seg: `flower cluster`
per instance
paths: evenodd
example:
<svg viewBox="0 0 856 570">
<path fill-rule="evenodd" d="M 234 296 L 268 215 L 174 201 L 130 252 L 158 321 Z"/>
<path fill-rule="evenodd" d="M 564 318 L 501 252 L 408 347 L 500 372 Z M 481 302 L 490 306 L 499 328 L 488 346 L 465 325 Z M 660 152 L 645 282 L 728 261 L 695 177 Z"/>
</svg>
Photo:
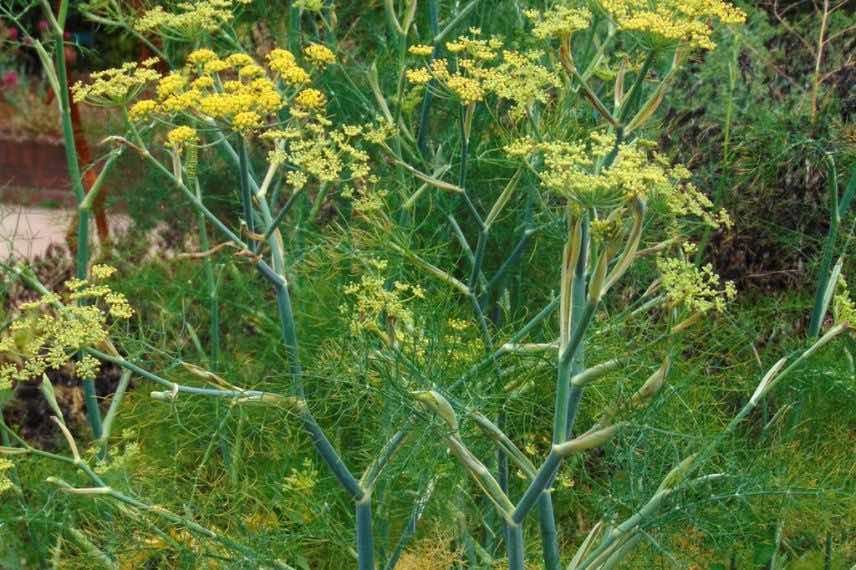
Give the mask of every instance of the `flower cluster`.
<svg viewBox="0 0 856 570">
<path fill-rule="evenodd" d="M 114 269 L 104 266 L 95 266 L 92 272 L 94 281 L 75 279 L 67 281 L 65 299 L 54 293 L 47 293 L 36 301 L 22 304 L 23 316 L 12 323 L 7 333 L 0 341 L 0 350 L 5 362 L 0 368 L 0 389 L 8 389 L 13 381 L 23 381 L 40 378 L 48 370 L 56 370 L 69 363 L 72 357 L 84 347 L 96 347 L 108 339 L 109 318 L 127 321 L 134 313 L 126 297 L 100 282 L 113 274 Z M 76 375 L 82 378 L 92 378 L 98 372 L 99 364 L 94 358 L 85 356 L 75 363 Z M 76 301 L 88 301 L 85 305 Z"/>
<path fill-rule="evenodd" d="M 196 130 L 187 126 L 180 126 L 171 130 L 167 135 L 167 145 L 176 150 L 179 150 L 190 144 L 196 143 L 198 140 L 198 134 Z"/>
<path fill-rule="evenodd" d="M 407 304 L 414 299 L 424 299 L 424 292 L 420 286 L 395 281 L 391 287 L 386 287 L 386 278 L 382 275 L 387 266 L 386 260 L 368 259 L 369 271 L 357 281 L 345 287 L 343 292 L 354 299 L 354 306 L 344 305 L 339 308 L 344 314 L 350 314 L 350 326 L 353 333 L 371 332 L 395 342 L 398 337 L 398 329 L 409 333 L 414 327 L 414 316 Z M 383 324 L 387 330 L 382 329 Z"/>
<path fill-rule="evenodd" d="M 334 53 L 330 49 L 325 46 L 320 44 L 312 43 L 304 49 L 304 54 L 310 62 L 322 68 L 337 61 Z"/>
<path fill-rule="evenodd" d="M 233 10 L 236 4 L 248 4 L 253 0 L 198 0 L 194 2 L 182 2 L 177 5 L 179 11 L 173 13 L 165 11 L 162 6 L 157 6 L 143 13 L 134 24 L 135 29 L 140 32 L 155 32 L 168 33 L 187 38 L 194 38 L 203 33 L 215 33 L 225 24 L 234 19 Z"/>
<path fill-rule="evenodd" d="M 679 258 L 666 258 L 662 257 L 657 259 L 657 267 L 660 272 L 662 285 L 669 303 L 672 307 L 683 306 L 692 313 L 703 314 L 712 310 L 720 313 L 724 311 L 726 304 L 736 296 L 736 290 L 733 282 L 728 281 L 723 284 L 720 278 L 714 271 L 710 263 L 700 268 L 692 262 Z"/>
<path fill-rule="evenodd" d="M 139 64 L 134 62 L 125 63 L 119 68 L 113 68 L 92 73 L 90 77 L 91 81 L 88 85 L 78 81 L 71 89 L 74 101 L 79 103 L 84 101 L 90 104 L 104 106 L 122 106 L 135 97 L 150 83 L 160 79 L 160 74 L 153 68 L 159 60 L 155 58 L 150 58 Z"/>
<path fill-rule="evenodd" d="M 580 8 L 558 5 L 543 13 L 536 10 L 528 10 L 523 13 L 533 22 L 533 35 L 539 39 L 558 38 L 567 38 L 577 31 L 585 29 L 590 25 L 592 14 L 587 8 Z"/>
<path fill-rule="evenodd" d="M 561 83 L 557 74 L 540 64 L 544 53 L 537 51 L 522 52 L 502 48 L 502 41 L 496 38 L 484 39 L 478 37 L 481 31 L 475 28 L 470 30 L 471 35 L 446 43 L 446 49 L 455 56 L 453 70 L 448 59 L 436 59 L 426 65 L 408 70 L 406 76 L 409 82 L 417 85 L 426 84 L 433 79 L 443 86 L 464 105 L 472 104 L 483 100 L 488 93 L 513 103 L 513 115 L 519 117 L 531 105 L 536 102 L 545 103 L 551 90 L 559 87 Z M 422 56 L 431 55 L 431 46 L 416 45 L 408 49 L 411 54 Z"/>
<path fill-rule="evenodd" d="M 620 30 L 643 34 L 656 46 L 668 46 L 682 43 L 696 49 L 713 49 L 715 45 L 711 38 L 713 32 L 712 21 L 717 20 L 725 24 L 739 24 L 744 22 L 746 17 L 742 11 L 724 0 L 660 0 L 654 3 L 647 0 L 600 0 L 600 5 L 615 22 Z"/>
<path fill-rule="evenodd" d="M 228 128 L 248 136 L 269 129 L 270 117 L 278 119 L 277 115 L 286 105 L 286 98 L 279 92 L 275 80 L 277 76 L 288 87 L 302 87 L 311 80 L 310 74 L 298 64 L 294 55 L 287 50 L 273 49 L 267 57 L 272 76 L 248 54 L 234 53 L 222 59 L 211 49 L 200 49 L 188 54 L 184 69 L 157 78 L 156 99 L 145 99 L 137 102 L 129 109 L 129 119 L 139 122 L 157 116 L 168 118 L 183 113 L 196 117 L 208 123 L 225 124 Z M 289 110 L 292 117 L 325 124 L 323 115 L 327 97 L 317 89 L 305 87 L 293 96 Z M 320 67 L 334 61 L 335 57 L 329 48 L 313 43 L 304 50 L 306 57 Z M 170 146 L 178 147 L 192 141 L 196 137 L 180 126 L 168 139 Z"/>
<path fill-rule="evenodd" d="M 690 172 L 681 165 L 672 166 L 665 157 L 650 151 L 650 144 L 645 141 L 615 145 L 614 137 L 602 132 L 594 132 L 589 141 L 566 142 L 562 141 L 536 142 L 530 139 L 516 140 L 504 148 L 510 156 L 528 156 L 536 152 L 543 155 L 543 169 L 539 174 L 542 186 L 585 208 L 617 208 L 636 199 L 662 202 L 672 216 L 678 217 L 693 216 L 712 227 L 731 224 L 724 209 L 714 213 L 712 202 L 689 181 Z M 612 157 L 611 165 L 604 165 Z"/>
<path fill-rule="evenodd" d="M 327 95 L 311 86 L 312 76 L 309 69 L 320 69 L 336 61 L 335 53 L 321 44 L 310 44 L 302 52 L 313 68 L 302 68 L 293 52 L 278 48 L 271 50 L 264 66 L 249 55 L 240 52 L 222 56 L 212 49 L 200 48 L 188 54 L 183 67 L 161 77 L 152 70 L 153 96 L 133 103 L 128 110 L 128 119 L 136 123 L 153 120 L 172 125 L 164 143 L 180 157 L 183 150 L 194 156 L 205 132 L 214 129 L 237 132 L 248 138 L 254 137 L 273 146 L 268 155 L 270 163 L 277 167 L 287 163 L 286 182 L 297 191 L 303 188 L 311 178 L 323 183 L 344 183 L 339 190 L 343 196 L 357 196 L 354 204 L 376 209 L 380 194 L 368 195 L 365 189 L 376 181 L 369 168 L 369 155 L 359 148 L 361 139 L 376 136 L 376 131 L 353 125 L 334 126 L 326 116 Z"/>
</svg>

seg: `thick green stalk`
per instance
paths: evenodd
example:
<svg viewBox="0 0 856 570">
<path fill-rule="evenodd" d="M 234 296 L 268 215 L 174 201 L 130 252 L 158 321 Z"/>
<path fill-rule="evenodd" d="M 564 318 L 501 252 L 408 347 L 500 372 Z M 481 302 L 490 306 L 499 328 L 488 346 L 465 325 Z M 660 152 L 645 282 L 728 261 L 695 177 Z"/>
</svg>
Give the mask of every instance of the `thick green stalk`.
<svg viewBox="0 0 856 570">
<path fill-rule="evenodd" d="M 569 327 L 571 331 L 576 331 L 585 312 L 587 293 L 586 272 L 589 241 L 588 221 L 584 221 L 582 225 L 580 257 L 578 261 L 573 279 L 572 304 L 571 322 Z M 568 397 L 569 401 L 565 432 L 566 437 L 571 437 L 572 430 L 575 420 L 581 395 L 581 389 L 572 386 Z M 585 350 L 584 330 L 579 345 L 572 359 L 570 373 L 571 378 L 584 370 Z"/>
<path fill-rule="evenodd" d="M 555 475 L 561 463 L 562 457 L 557 453 L 552 450 L 537 472 L 523 496 L 517 504 L 512 517 L 512 521 L 518 524 L 521 524 L 543 492 L 552 482 Z"/>
<path fill-rule="evenodd" d="M 361 500 L 356 502 L 356 528 L 358 560 L 358 570 L 375 570 L 374 559 L 374 548 L 372 526 L 371 495 L 366 494 Z"/>
<path fill-rule="evenodd" d="M 525 546 L 523 538 L 523 528 L 521 524 L 509 524 L 507 534 L 509 566 L 509 570 L 524 570 L 525 566 Z"/>
<path fill-rule="evenodd" d="M 568 438 L 568 428 L 571 416 L 576 414 L 576 408 L 578 407 L 580 395 L 574 396 L 574 392 L 582 389 L 578 387 L 572 387 L 570 383 L 573 367 L 573 358 L 585 335 L 586 330 L 593 316 L 596 306 L 590 302 L 585 305 L 581 319 L 572 333 L 570 341 L 564 349 L 560 349 L 557 384 L 556 409 L 554 420 L 554 444 L 564 443 Z M 571 401 L 573 396 L 576 401 Z"/>
<path fill-rule="evenodd" d="M 78 207 L 84 202 L 85 196 L 77 151 L 75 143 L 70 104 L 64 42 L 62 30 L 57 30 L 54 47 L 55 65 L 58 82 L 57 97 L 59 102 L 64 143 L 67 167 L 72 188 Z M 90 253 L 89 248 L 89 210 L 78 208 L 77 250 L 75 259 L 76 267 L 76 276 L 80 279 L 87 279 Z M 94 379 L 82 379 L 87 418 L 95 438 L 99 439 L 103 433 L 100 409 L 95 388 Z"/>
<path fill-rule="evenodd" d="M 299 354 L 298 340 L 288 284 L 285 275 L 285 257 L 278 236 L 271 235 L 268 241 L 271 252 L 273 268 L 262 262 L 257 263 L 258 270 L 275 286 L 278 313 L 281 325 L 281 332 L 288 359 L 294 387 L 300 399 L 304 400 L 303 372 Z M 358 504 L 369 496 L 348 468 L 329 440 L 309 409 L 304 405 L 301 412 L 301 421 L 316 451 L 342 486 Z M 361 509 L 357 504 L 358 528 L 357 539 L 358 559 L 370 561 L 373 565 L 373 543 L 370 520 L 371 514 L 370 502 Z M 258 201 L 259 212 L 263 222 L 267 226 L 266 233 L 273 233 L 269 231 L 274 221 L 267 200 L 262 197 Z M 242 162 L 226 139 L 222 139 L 221 144 L 226 151 L 240 166 Z M 247 170 L 246 187 L 257 193 L 259 187 Z M 369 519 L 368 525 L 364 520 L 360 523 L 360 517 Z"/>
<path fill-rule="evenodd" d="M 209 307 L 209 364 L 210 369 L 216 372 L 219 366 L 220 354 L 220 313 L 217 282 L 211 257 L 205 256 L 203 263 L 203 267 L 206 283 Z M 204 213 L 197 210 L 199 230 L 200 249 L 205 252 L 211 248 L 207 230 L 207 223 Z M 197 196 L 201 201 L 201 194 L 198 181 L 194 181 Z"/>
<path fill-rule="evenodd" d="M 558 546 L 558 535 L 551 491 L 547 490 L 540 495 L 538 502 L 538 513 L 539 527 L 542 543 L 542 556 L 546 570 L 554 570 L 561 567 L 559 547 Z"/>
</svg>

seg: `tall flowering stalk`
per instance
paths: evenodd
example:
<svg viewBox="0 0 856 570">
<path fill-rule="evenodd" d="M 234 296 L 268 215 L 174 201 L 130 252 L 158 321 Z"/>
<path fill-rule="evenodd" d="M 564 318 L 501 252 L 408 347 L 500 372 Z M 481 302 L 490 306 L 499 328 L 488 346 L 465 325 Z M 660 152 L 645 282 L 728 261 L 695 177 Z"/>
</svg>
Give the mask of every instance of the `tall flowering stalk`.
<svg viewBox="0 0 856 570">
<path fill-rule="evenodd" d="M 78 279 L 87 279 L 91 254 L 90 247 L 90 220 L 95 200 L 113 161 L 111 156 L 87 193 L 84 187 L 69 91 L 66 60 L 65 27 L 70 7 L 68 0 L 59 0 L 54 8 L 47 0 L 42 0 L 41 5 L 47 24 L 46 33 L 51 38 L 50 53 L 40 40 L 30 35 L 24 26 L 20 26 L 19 15 L 12 11 L 17 3 L 11 3 L 0 8 L 1 13 L 18 24 L 35 50 L 47 79 L 56 97 L 61 123 L 68 175 L 77 208 L 77 217 L 75 263 L 75 274 Z M 102 420 L 93 377 L 81 377 L 88 421 L 95 437 L 99 439 L 102 435 Z M 29 6 L 23 5 L 21 14 L 25 13 Z"/>
<path fill-rule="evenodd" d="M 545 13 L 528 12 L 536 38 L 558 41 L 558 52 L 518 52 L 503 48 L 501 39 L 480 37 L 480 29 L 445 45 L 449 59 L 435 59 L 437 46 L 412 46 L 411 54 L 432 57 L 426 65 L 406 71 L 410 83 L 425 86 L 426 98 L 440 95 L 461 103 L 461 168 L 457 188 L 478 232 L 475 248 L 470 246 L 454 219 L 449 220 L 472 264 L 470 278 L 460 281 L 444 271 L 443 279 L 472 299 L 489 356 L 486 361 L 494 364 L 503 351 L 495 352 L 481 302 L 490 291 L 479 290 L 489 228 L 467 190 L 465 176 L 471 127 L 476 107 L 491 96 L 509 104 L 511 120 L 528 125 L 528 134 L 506 147 L 507 154 L 525 159 L 524 167 L 537 173 L 543 188 L 564 199 L 567 234 L 561 265 L 561 279 L 558 306 L 557 376 L 551 452 L 540 467 L 525 469 L 532 481 L 517 504 L 510 500 L 502 466 L 496 480 L 466 449 L 459 435 L 449 439 L 450 449 L 478 481 L 503 517 L 510 568 L 524 567 L 523 520 L 538 505 L 544 564 L 552 570 L 560 567 L 558 537 L 550 490 L 563 458 L 607 442 L 620 428 L 611 414 L 580 436 L 572 435 L 585 386 L 618 366 L 617 359 L 585 369 L 584 354 L 587 332 L 602 299 L 640 256 L 666 252 L 685 239 L 678 230 L 672 239 L 642 252 L 640 247 L 651 201 L 657 206 L 656 213 L 678 229 L 680 217 L 690 216 L 713 228 L 728 219 L 688 182 L 689 172 L 649 152 L 647 142 L 635 139 L 660 105 L 687 50 L 712 48 L 710 17 L 729 23 L 742 22 L 742 13 L 721 1 L 697 1 L 683 7 L 669 1 L 657 4 L 629 1 L 597 3 L 592 9 L 559 6 Z M 649 308 L 665 302 L 674 316 L 684 306 L 684 317 L 671 323 L 673 334 L 680 333 L 708 310 L 721 310 L 725 300 L 734 294 L 730 284 L 723 288 L 709 268 L 697 270 L 684 260 L 664 260 L 660 261 L 663 294 Z M 551 92 L 568 86 L 585 98 L 602 120 L 589 142 L 551 141 L 546 114 L 562 112 Z M 607 103 L 592 85 L 594 72 L 607 61 L 607 50 L 617 33 L 634 36 L 640 45 L 635 66 L 625 59 L 614 73 L 613 101 Z M 665 379 L 669 367 L 665 364 L 639 389 L 637 406 L 650 401 Z M 443 395 L 433 391 L 418 398 L 449 422 L 453 407 Z M 528 231 L 495 276 L 486 278 L 487 288 L 499 281 L 531 235 Z M 490 220 L 505 207 L 517 182 L 513 179 L 490 209 Z M 649 74 L 668 53 L 672 63 L 650 89 Z M 566 77 L 561 79 L 540 62 L 556 56 Z M 501 436 L 508 459 L 519 463 L 519 455 L 509 448 L 510 438 Z M 529 325 L 502 347 L 511 347 L 526 335 Z M 578 54 L 589 57 L 585 67 L 579 68 Z M 457 433 L 457 421 L 448 425 Z"/>
<path fill-rule="evenodd" d="M 346 465 L 314 417 L 305 398 L 297 327 L 291 298 L 283 239 L 279 229 L 293 198 L 309 183 L 343 182 L 356 202 L 371 207 L 373 193 L 367 154 L 358 147 L 363 136 L 377 136 L 355 124 L 333 128 L 325 115 L 326 95 L 311 85 L 311 72 L 299 64 L 293 52 L 275 48 L 267 57 L 267 69 L 240 51 L 223 58 L 208 48 L 189 53 L 184 71 L 152 78 L 135 66 L 107 72 L 92 84 L 76 86 L 75 93 L 82 100 L 95 100 L 114 95 L 128 111 L 131 140 L 123 141 L 142 155 L 158 171 L 163 174 L 228 242 L 248 257 L 273 288 L 292 381 L 291 389 L 298 402 L 300 422 L 317 452 L 354 503 L 358 560 L 360 569 L 375 568 L 371 507 L 372 490 L 383 467 L 404 440 L 405 431 L 396 432 L 360 480 Z M 238 169 L 241 230 L 235 230 L 205 207 L 202 194 L 187 185 L 196 183 L 195 170 L 199 149 L 209 135 Z M 164 137 L 169 159 L 165 164 L 148 146 L 144 135 L 164 122 L 173 124 Z M 335 54 L 320 44 L 307 45 L 302 55 L 313 68 L 320 69 L 335 62 Z M 258 182 L 250 172 L 251 147 L 261 143 L 269 145 L 265 178 Z M 156 82 L 156 98 L 127 103 L 138 91 L 136 79 Z M 272 183 L 287 160 L 291 170 L 284 176 L 285 189 Z M 292 192 L 278 213 L 274 212 L 273 204 L 283 190 Z M 268 247 L 270 261 L 265 261 L 261 251 L 263 243 Z M 273 78 L 286 88 L 281 92 Z"/>
</svg>

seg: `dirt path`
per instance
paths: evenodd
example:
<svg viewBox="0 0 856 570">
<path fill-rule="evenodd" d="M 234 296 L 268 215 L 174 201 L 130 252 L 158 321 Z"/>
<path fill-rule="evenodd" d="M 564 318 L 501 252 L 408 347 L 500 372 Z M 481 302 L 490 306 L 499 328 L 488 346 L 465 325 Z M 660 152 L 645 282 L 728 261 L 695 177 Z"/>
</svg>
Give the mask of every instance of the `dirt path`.
<svg viewBox="0 0 856 570">
<path fill-rule="evenodd" d="M 12 254 L 18 258 L 32 259 L 45 253 L 49 245 L 56 243 L 62 245 L 65 241 L 65 235 L 73 216 L 73 211 L 65 209 L 53 209 L 0 204 L 0 259 L 6 259 Z M 128 228 L 129 220 L 123 216 L 112 215 L 110 219 L 114 230 Z"/>
</svg>

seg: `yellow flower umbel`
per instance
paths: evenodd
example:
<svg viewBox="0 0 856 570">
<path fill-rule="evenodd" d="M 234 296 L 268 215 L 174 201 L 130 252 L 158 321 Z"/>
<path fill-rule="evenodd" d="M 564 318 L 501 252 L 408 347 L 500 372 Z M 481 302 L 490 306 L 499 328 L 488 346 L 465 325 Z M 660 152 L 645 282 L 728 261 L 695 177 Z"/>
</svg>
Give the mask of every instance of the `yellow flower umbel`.
<svg viewBox="0 0 856 570">
<path fill-rule="evenodd" d="M 533 35 L 539 39 L 558 38 L 563 39 L 571 36 L 574 32 L 585 29 L 590 25 L 592 14 L 587 8 L 568 7 L 559 5 L 543 13 L 536 10 L 529 10 L 523 13 L 533 22 Z"/>
<path fill-rule="evenodd" d="M 717 20 L 725 24 L 739 24 L 744 22 L 746 17 L 743 12 L 729 3 L 722 0 L 660 0 L 653 2 L 646 0 L 599 0 L 601 7 L 615 22 L 620 30 L 641 34 L 655 47 L 685 44 L 691 48 L 704 49 L 713 49 L 715 45 L 711 38 L 713 31 L 712 22 Z"/>
<path fill-rule="evenodd" d="M 481 33 L 478 28 L 470 29 L 471 36 L 463 36 L 457 40 L 446 43 L 446 49 L 456 57 L 455 62 L 457 69 L 451 70 L 447 59 L 435 59 L 428 65 L 407 71 L 406 76 L 409 82 L 419 85 L 434 79 L 464 105 L 472 105 L 483 100 L 485 95 L 484 78 L 484 68 L 487 63 L 496 59 L 502 42 L 496 38 L 482 39 L 478 37 Z M 424 55 L 428 46 L 414 46 L 408 51 L 417 55 Z"/>
<path fill-rule="evenodd" d="M 675 307 L 684 307 L 692 314 L 702 315 L 710 311 L 721 313 L 725 310 L 726 303 L 734 299 L 736 290 L 732 282 L 721 283 L 720 277 L 714 272 L 710 263 L 700 268 L 692 262 L 678 258 L 658 258 L 657 267 L 661 275 L 661 282 L 670 306 Z"/>
<path fill-rule="evenodd" d="M 124 64 L 119 68 L 113 68 L 92 73 L 90 77 L 92 81 L 86 85 L 78 81 L 71 89 L 75 103 L 86 102 L 93 105 L 104 106 L 122 106 L 134 98 L 144 89 L 147 84 L 159 80 L 161 75 L 152 67 L 158 62 L 158 58 L 150 58 L 139 64 L 133 62 Z"/>
<path fill-rule="evenodd" d="M 528 108 L 536 102 L 546 103 L 552 91 L 562 85 L 559 76 L 539 63 L 544 53 L 538 51 L 522 52 L 502 48 L 502 43 L 498 38 L 484 39 L 466 36 L 446 44 L 446 49 L 457 57 L 453 62 L 457 69 L 453 71 L 447 59 L 436 59 L 429 64 L 405 71 L 406 79 L 414 85 L 424 85 L 434 79 L 464 105 L 471 105 L 484 100 L 487 95 L 492 94 L 512 103 L 512 118 L 518 119 L 524 116 Z M 408 52 L 418 55 L 430 54 L 431 46 L 412 46 Z M 477 36 L 480 30 L 474 29 L 470 32 Z"/>
<path fill-rule="evenodd" d="M 303 51 L 306 58 L 315 65 L 322 68 L 337 61 L 334 53 L 330 49 L 323 45 L 313 43 L 306 47 Z"/>
<path fill-rule="evenodd" d="M 344 288 L 344 293 L 353 299 L 353 305 L 343 305 L 339 308 L 343 314 L 350 315 L 350 328 L 354 335 L 364 332 L 376 334 L 387 343 L 396 344 L 401 340 L 403 334 L 410 334 L 414 329 L 414 316 L 408 305 L 412 300 L 424 298 L 424 291 L 417 285 L 395 282 L 391 288 L 386 287 L 386 278 L 383 274 L 387 267 L 387 261 L 372 258 L 368 260 L 369 270 L 360 279 Z"/>
<path fill-rule="evenodd" d="M 247 4 L 252 0 L 197 0 L 193 2 L 183 2 L 176 4 L 176 12 L 168 12 L 161 6 L 157 6 L 143 13 L 133 25 L 136 30 L 142 32 L 157 32 L 171 36 L 178 36 L 182 38 L 194 38 L 206 33 L 215 33 L 225 24 L 233 20 L 235 7 L 240 4 Z"/>
<path fill-rule="evenodd" d="M 198 134 L 196 130 L 187 126 L 180 126 L 170 131 L 167 135 L 167 145 L 176 150 L 182 149 L 189 144 L 194 144 L 198 142 Z"/>
<path fill-rule="evenodd" d="M 689 182 L 690 173 L 683 165 L 672 166 L 667 159 L 649 149 L 650 144 L 643 140 L 615 147 L 614 136 L 596 131 L 589 141 L 571 142 L 536 142 L 526 139 L 518 140 L 505 147 L 510 156 L 528 156 L 536 152 L 543 154 L 543 168 L 539 174 L 542 186 L 583 208 L 616 209 L 638 199 L 663 204 L 671 217 L 696 217 L 709 226 L 729 225 L 730 221 L 725 211 L 713 212 L 712 202 Z M 615 155 L 610 167 L 602 166 L 613 151 Z"/>
<path fill-rule="evenodd" d="M 134 313 L 124 294 L 115 292 L 101 282 L 116 272 L 112 267 L 96 265 L 93 269 L 93 282 L 73 278 L 66 283 L 65 299 L 54 293 L 47 293 L 37 301 L 21 304 L 22 316 L 15 320 L 0 341 L 0 351 L 5 362 L 0 368 L 0 389 L 8 389 L 13 381 L 24 381 L 41 378 L 46 371 L 59 369 L 72 361 L 75 354 L 85 347 L 98 347 L 107 340 L 110 320 L 128 320 Z M 91 357 L 83 357 L 74 366 L 79 378 L 94 378 L 98 371 L 99 362 Z M 88 304 L 77 304 L 78 300 L 87 300 Z"/>
</svg>

